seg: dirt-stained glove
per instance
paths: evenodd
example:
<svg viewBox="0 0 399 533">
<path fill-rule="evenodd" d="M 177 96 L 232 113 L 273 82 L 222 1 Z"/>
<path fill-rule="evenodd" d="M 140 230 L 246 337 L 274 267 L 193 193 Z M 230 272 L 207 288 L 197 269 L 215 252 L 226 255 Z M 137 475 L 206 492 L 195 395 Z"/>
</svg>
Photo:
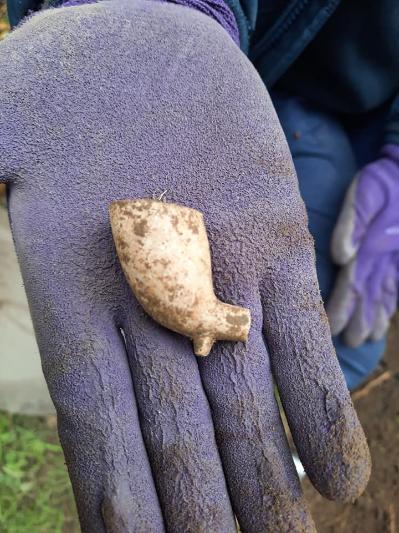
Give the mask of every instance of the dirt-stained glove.
<svg viewBox="0 0 399 533">
<path fill-rule="evenodd" d="M 344 339 L 348 345 L 355 347 L 368 340 L 380 340 L 386 333 L 392 316 L 397 309 L 399 280 L 399 145 L 386 145 L 382 150 L 380 159 L 366 166 L 355 179 L 349 189 L 332 238 L 332 252 L 335 262 L 342 266 L 327 307 L 333 335 L 344 333 Z"/>
<path fill-rule="evenodd" d="M 355 499 L 367 483 L 371 465 L 367 446 L 334 352 L 328 323 L 319 294 L 313 248 L 290 154 L 262 80 L 225 30 L 209 17 L 185 7 L 142 0 L 130 0 L 56 9 L 36 15 L 9 36 L 0 47 L 0 177 L 8 183 L 11 223 L 41 352 L 44 371 L 58 415 L 59 432 L 75 494 L 82 528 L 86 532 L 235 532 L 235 514 L 243 532 L 314 531 L 302 494 L 274 396 L 274 377 L 302 461 L 314 485 L 326 497 L 347 501 Z M 150 197 L 166 192 L 166 199 L 203 211 L 212 250 L 216 293 L 224 301 L 251 308 L 252 322 L 248 343 L 217 342 L 208 358 L 196 359 L 189 340 L 154 323 L 135 301 L 117 261 L 110 230 L 107 206 L 115 199 Z"/>
</svg>

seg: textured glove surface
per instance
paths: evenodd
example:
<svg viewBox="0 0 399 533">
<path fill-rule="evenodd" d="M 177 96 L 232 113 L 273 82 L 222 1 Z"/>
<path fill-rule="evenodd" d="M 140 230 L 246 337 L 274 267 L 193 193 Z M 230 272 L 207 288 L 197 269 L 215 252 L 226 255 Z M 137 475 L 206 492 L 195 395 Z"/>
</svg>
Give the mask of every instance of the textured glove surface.
<svg viewBox="0 0 399 533">
<path fill-rule="evenodd" d="M 306 217 L 288 149 L 265 87 L 249 62 L 219 24 L 199 13 L 176 5 L 134 0 L 63 8 L 38 14 L 14 32 L 0 45 L 0 176 L 9 183 L 9 205 L 12 227 L 33 317 L 47 382 L 58 413 L 59 430 L 84 532 L 235 531 L 234 512 L 244 532 L 312 531 L 314 527 L 303 500 L 274 396 L 275 379 L 300 456 L 314 485 L 327 497 L 348 500 L 355 498 L 367 483 L 370 466 L 368 450 L 333 349 L 315 273 L 313 245 L 306 228 Z M 252 324 L 248 344 L 219 342 L 206 359 L 196 360 L 190 341 L 155 324 L 140 308 L 128 288 L 115 255 L 107 212 L 111 200 L 153 196 L 166 190 L 168 199 L 203 211 L 212 250 L 216 293 L 221 300 L 251 308 Z"/>
<path fill-rule="evenodd" d="M 334 259 L 342 268 L 327 307 L 333 335 L 344 332 L 344 338 L 349 345 L 356 347 L 369 339 L 378 341 L 386 334 L 392 315 L 396 312 L 398 301 L 399 271 L 399 147 L 395 145 L 385 145 L 379 160 L 366 166 L 355 179 L 347 194 L 332 240 L 332 253 Z"/>
</svg>

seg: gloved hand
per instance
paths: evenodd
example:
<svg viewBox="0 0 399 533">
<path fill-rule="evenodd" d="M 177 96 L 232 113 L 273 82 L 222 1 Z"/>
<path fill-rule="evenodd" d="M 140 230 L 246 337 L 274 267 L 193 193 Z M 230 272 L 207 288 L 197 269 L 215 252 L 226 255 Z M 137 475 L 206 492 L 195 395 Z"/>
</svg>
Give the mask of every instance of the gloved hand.
<svg viewBox="0 0 399 533">
<path fill-rule="evenodd" d="M 58 414 L 59 432 L 75 494 L 83 532 L 235 531 L 235 514 L 243 532 L 312 531 L 314 527 L 304 502 L 274 396 L 274 376 L 302 462 L 314 484 L 325 497 L 348 501 L 357 497 L 369 479 L 370 461 L 367 445 L 334 353 L 316 278 L 313 248 L 289 150 L 264 85 L 245 56 L 216 22 L 191 9 L 164 3 L 135 0 L 63 8 L 38 14 L 10 35 L 0 47 L 0 175 L 8 184 L 11 223 L 41 352 L 44 373 Z M 196 359 L 189 340 L 154 323 L 137 304 L 121 272 L 113 246 L 107 210 L 111 200 L 156 196 L 167 190 L 165 198 L 203 211 L 212 250 L 216 293 L 222 300 L 251 308 L 252 324 L 248 344 L 219 342 L 206 359 Z"/>
<path fill-rule="evenodd" d="M 344 339 L 349 346 L 355 347 L 368 340 L 380 340 L 386 334 L 390 320 L 397 308 L 399 277 L 399 146 L 387 145 L 383 147 L 380 159 L 366 166 L 355 179 L 349 189 L 333 235 L 332 244 L 332 254 L 336 264 L 343 265 L 328 303 L 327 310 L 333 335 L 344 332 Z"/>
</svg>

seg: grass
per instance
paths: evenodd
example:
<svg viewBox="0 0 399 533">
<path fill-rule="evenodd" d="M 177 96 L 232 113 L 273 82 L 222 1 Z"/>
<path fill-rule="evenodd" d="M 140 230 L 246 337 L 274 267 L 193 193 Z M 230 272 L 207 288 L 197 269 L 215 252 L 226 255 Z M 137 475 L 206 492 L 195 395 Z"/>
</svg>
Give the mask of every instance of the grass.
<svg viewBox="0 0 399 533">
<path fill-rule="evenodd" d="M 0 411 L 0 531 L 4 533 L 74 533 L 79 531 L 70 483 L 67 473 L 61 448 L 58 442 L 54 425 L 54 417 L 31 417 L 19 415 L 11 415 Z"/>
</svg>

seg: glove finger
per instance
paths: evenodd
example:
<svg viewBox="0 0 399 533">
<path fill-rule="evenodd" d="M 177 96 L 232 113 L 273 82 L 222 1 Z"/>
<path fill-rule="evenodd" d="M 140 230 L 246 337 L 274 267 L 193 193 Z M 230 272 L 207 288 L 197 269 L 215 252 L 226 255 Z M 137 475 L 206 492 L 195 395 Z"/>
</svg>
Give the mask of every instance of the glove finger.
<svg viewBox="0 0 399 533">
<path fill-rule="evenodd" d="M 314 251 L 309 245 L 307 236 L 300 234 L 294 241 L 290 239 L 288 249 L 281 250 L 284 260 L 280 256 L 278 264 L 272 265 L 262 286 L 262 293 L 264 312 L 264 328 L 268 347 L 270 351 L 272 370 L 275 377 L 289 425 L 301 460 L 310 479 L 320 493 L 328 498 L 352 502 L 364 489 L 370 474 L 370 457 L 365 437 L 353 407 L 348 390 L 333 347 L 327 319 L 320 296 L 314 263 Z"/>
<path fill-rule="evenodd" d="M 210 404 L 215 425 L 215 432 L 232 503 L 241 531 L 248 533 L 286 531 L 316 531 L 304 500 L 274 395 L 274 389 L 268 356 L 262 335 L 262 314 L 258 288 L 237 285 L 232 277 L 227 288 L 218 292 L 222 299 L 251 309 L 252 320 L 249 338 L 246 344 L 240 343 L 217 342 L 208 357 L 198 361 L 204 387 Z"/>
<path fill-rule="evenodd" d="M 359 296 L 357 300 L 356 307 L 349 322 L 348 323 L 343 333 L 343 339 L 346 345 L 353 348 L 356 348 L 361 345 L 366 341 L 370 334 L 372 326 L 376 317 L 375 311 L 376 313 L 375 305 L 371 304 L 367 304 L 363 296 Z M 367 309 L 368 305 L 372 309 Z"/>
<path fill-rule="evenodd" d="M 127 348 L 130 356 L 133 379 L 140 415 L 141 426 L 168 531 L 212 531 L 235 532 L 235 521 L 230 502 L 220 458 L 215 440 L 212 416 L 202 385 L 192 344 L 189 340 L 156 324 L 130 297 L 129 311 L 124 320 Z"/>
<path fill-rule="evenodd" d="M 329 297 L 326 307 L 328 317 L 332 336 L 338 335 L 344 330 L 351 318 L 356 306 L 357 298 L 357 294 L 353 287 L 356 262 L 352 260 L 352 262 L 344 266 L 339 270 L 334 287 Z"/>
<path fill-rule="evenodd" d="M 333 260 L 338 264 L 343 265 L 349 262 L 354 257 L 360 246 L 370 224 L 384 206 L 385 200 L 384 191 L 374 173 L 370 170 L 364 170 L 362 174 L 358 175 L 353 181 L 347 192 L 342 209 L 332 236 L 331 249 Z"/>
<path fill-rule="evenodd" d="M 379 341 L 385 336 L 389 328 L 390 321 L 397 308 L 398 295 L 395 277 L 396 273 L 396 269 L 394 264 L 391 264 L 389 270 L 386 275 L 383 284 L 381 298 L 376 310 L 376 318 L 371 332 L 370 339 L 373 341 Z"/>
<path fill-rule="evenodd" d="M 70 315 L 59 317 L 52 315 L 50 307 L 36 308 L 35 323 L 42 359 L 44 373 L 57 411 L 59 433 L 75 495 L 82 531 L 97 533 L 130 531 L 158 533 L 164 531 L 163 520 L 147 455 L 141 433 L 126 351 L 121 335 L 109 316 L 81 316 L 86 304 L 75 302 L 70 308 Z M 57 331 L 57 335 L 49 336 L 48 331 Z M 47 302 L 43 294 L 39 301 Z"/>
<path fill-rule="evenodd" d="M 391 316 L 388 316 L 387 311 L 382 303 L 376 307 L 375 318 L 372 330 L 369 337 L 371 341 L 376 342 L 382 340 L 385 336 L 389 328 Z"/>
<path fill-rule="evenodd" d="M 342 208 L 332 235 L 331 248 L 332 257 L 335 262 L 340 265 L 344 265 L 350 261 L 355 255 L 360 243 L 362 232 L 358 232 L 358 240 L 355 241 L 353 237 L 354 236 L 355 228 L 357 222 L 356 217 L 356 197 L 358 182 L 357 178 L 355 178 L 347 191 Z"/>
<path fill-rule="evenodd" d="M 383 287 L 387 271 L 390 267 L 391 263 L 389 254 L 379 257 L 373 261 L 367 260 L 361 249 L 354 264 L 356 280 L 356 295 L 357 293 L 356 305 L 352 315 L 346 326 L 343 337 L 345 343 L 349 346 L 355 348 L 361 345 L 371 336 L 375 321 L 383 317 L 376 313 L 383 298 Z"/>
<path fill-rule="evenodd" d="M 385 310 L 389 317 L 393 316 L 397 310 L 398 300 L 398 282 L 397 277 L 398 273 L 395 265 L 392 265 L 392 269 L 390 269 L 390 273 L 386 277 L 384 281 L 383 288 L 383 294 L 385 297 L 383 299 Z"/>
</svg>

